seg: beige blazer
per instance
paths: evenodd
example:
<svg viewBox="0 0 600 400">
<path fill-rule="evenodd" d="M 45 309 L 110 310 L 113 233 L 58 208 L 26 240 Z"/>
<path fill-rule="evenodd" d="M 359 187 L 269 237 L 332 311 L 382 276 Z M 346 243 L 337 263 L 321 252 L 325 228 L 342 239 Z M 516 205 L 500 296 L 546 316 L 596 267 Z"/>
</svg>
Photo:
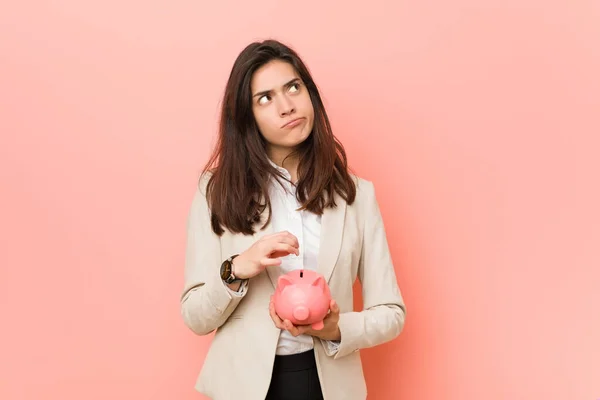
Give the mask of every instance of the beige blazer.
<svg viewBox="0 0 600 400">
<path fill-rule="evenodd" d="M 215 400 L 264 400 L 269 387 L 277 343 L 280 332 L 271 320 L 268 309 L 270 297 L 274 292 L 281 270 L 277 267 L 270 267 L 249 281 L 245 295 L 240 298 L 231 295 L 220 278 L 219 271 L 222 261 L 231 255 L 243 252 L 262 236 L 273 232 L 270 226 L 252 236 L 227 232 L 220 237 L 212 233 L 205 192 L 207 178 L 206 174 L 202 179 L 192 201 L 187 224 L 187 245 L 185 265 L 185 282 L 181 300 L 181 312 L 186 325 L 199 336 L 216 331 L 195 386 L 198 391 Z M 333 356 L 328 356 L 320 340 L 315 338 L 314 345 L 318 371 L 325 400 L 364 400 L 367 394 L 359 350 L 390 341 L 399 335 L 404 326 L 406 310 L 398 285 L 373 184 L 366 180 L 354 176 L 357 186 L 357 200 L 349 207 L 341 197 L 336 195 L 337 208 L 324 211 L 322 219 L 318 272 L 324 275 L 330 287 L 332 297 L 339 303 L 341 340 L 338 352 Z M 353 284 L 357 277 L 361 280 L 364 310 L 360 312 L 353 312 Z M 264 212 L 260 228 L 266 219 L 268 211 Z"/>
</svg>

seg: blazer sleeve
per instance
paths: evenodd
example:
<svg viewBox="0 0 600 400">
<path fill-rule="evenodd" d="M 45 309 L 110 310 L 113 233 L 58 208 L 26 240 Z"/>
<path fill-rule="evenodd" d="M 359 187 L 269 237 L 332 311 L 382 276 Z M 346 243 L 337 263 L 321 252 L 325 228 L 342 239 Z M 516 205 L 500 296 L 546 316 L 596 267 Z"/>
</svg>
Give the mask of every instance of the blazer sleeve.
<svg viewBox="0 0 600 400">
<path fill-rule="evenodd" d="M 237 295 L 233 295 L 229 289 L 220 278 L 221 252 L 220 238 L 211 229 L 210 213 L 205 193 L 205 187 L 208 179 L 204 175 L 194 195 L 187 219 L 187 232 L 185 256 L 184 287 L 180 300 L 182 317 L 185 323 L 193 332 L 199 335 L 206 335 L 221 326 L 231 314 L 248 291 L 244 290 Z"/>
<path fill-rule="evenodd" d="M 366 201 L 364 211 L 365 215 L 362 245 L 358 271 L 358 276 L 362 286 L 363 312 L 346 312 L 340 314 L 339 325 L 341 336 L 339 348 L 333 358 L 338 359 L 361 349 L 372 347 L 389 341 L 397 337 L 404 327 L 406 312 L 406 308 L 398 284 L 387 241 L 385 229 L 373 184 L 367 181 L 363 181 Z"/>
</svg>

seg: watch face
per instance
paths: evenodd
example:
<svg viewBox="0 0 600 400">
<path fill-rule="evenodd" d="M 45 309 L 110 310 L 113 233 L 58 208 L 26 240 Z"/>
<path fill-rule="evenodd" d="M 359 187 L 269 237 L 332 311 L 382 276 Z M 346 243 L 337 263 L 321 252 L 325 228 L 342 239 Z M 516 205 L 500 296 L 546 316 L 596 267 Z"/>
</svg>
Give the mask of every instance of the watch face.
<svg viewBox="0 0 600 400">
<path fill-rule="evenodd" d="M 230 277 L 232 269 L 231 267 L 231 263 L 227 260 L 221 265 L 220 275 L 221 273 L 221 279 L 224 280 L 228 279 Z"/>
</svg>

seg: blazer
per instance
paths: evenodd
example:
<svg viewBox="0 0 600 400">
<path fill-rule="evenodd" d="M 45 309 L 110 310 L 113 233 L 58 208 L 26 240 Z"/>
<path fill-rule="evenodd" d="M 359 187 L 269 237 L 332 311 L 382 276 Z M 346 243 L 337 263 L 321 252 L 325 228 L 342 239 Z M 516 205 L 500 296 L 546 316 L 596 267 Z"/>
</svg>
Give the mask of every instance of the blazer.
<svg viewBox="0 0 600 400">
<path fill-rule="evenodd" d="M 270 225 L 252 235 L 234 234 L 227 230 L 220 237 L 211 231 L 210 214 L 205 194 L 208 173 L 201 177 L 187 217 L 187 237 L 185 259 L 184 287 L 181 296 L 181 311 L 184 322 L 195 334 L 204 335 L 216 331 L 195 385 L 196 390 L 215 400 L 264 400 L 269 387 L 280 329 L 275 327 L 268 310 L 270 300 L 282 271 L 277 267 L 269 267 L 249 280 L 244 297 L 232 296 L 220 278 L 220 264 L 229 256 L 243 252 L 264 235 L 273 233 Z M 374 187 L 370 181 L 353 176 L 357 187 L 356 201 L 349 206 L 339 195 L 335 195 L 336 208 L 325 208 L 321 221 L 321 232 L 317 271 L 326 277 L 332 296 L 340 307 L 339 325 L 341 336 L 338 352 L 329 357 L 321 340 L 314 339 L 314 349 L 324 400 L 364 400 L 367 392 L 359 351 L 397 338 L 405 323 L 406 309 L 398 284 Z M 357 313 L 353 308 L 353 284 L 358 277 L 362 285 L 363 310 Z M 268 210 L 264 211 L 258 229 L 266 221 Z"/>
</svg>

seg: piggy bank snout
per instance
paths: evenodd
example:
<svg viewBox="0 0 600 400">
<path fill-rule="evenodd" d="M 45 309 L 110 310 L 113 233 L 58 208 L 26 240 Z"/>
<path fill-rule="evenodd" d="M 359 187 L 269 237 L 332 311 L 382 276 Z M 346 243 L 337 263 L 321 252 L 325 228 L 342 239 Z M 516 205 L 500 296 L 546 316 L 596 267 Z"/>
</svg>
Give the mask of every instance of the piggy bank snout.
<svg viewBox="0 0 600 400">
<path fill-rule="evenodd" d="M 294 318 L 300 321 L 302 321 L 308 319 L 310 312 L 308 308 L 304 306 L 298 306 L 293 310 L 293 314 Z"/>
</svg>

